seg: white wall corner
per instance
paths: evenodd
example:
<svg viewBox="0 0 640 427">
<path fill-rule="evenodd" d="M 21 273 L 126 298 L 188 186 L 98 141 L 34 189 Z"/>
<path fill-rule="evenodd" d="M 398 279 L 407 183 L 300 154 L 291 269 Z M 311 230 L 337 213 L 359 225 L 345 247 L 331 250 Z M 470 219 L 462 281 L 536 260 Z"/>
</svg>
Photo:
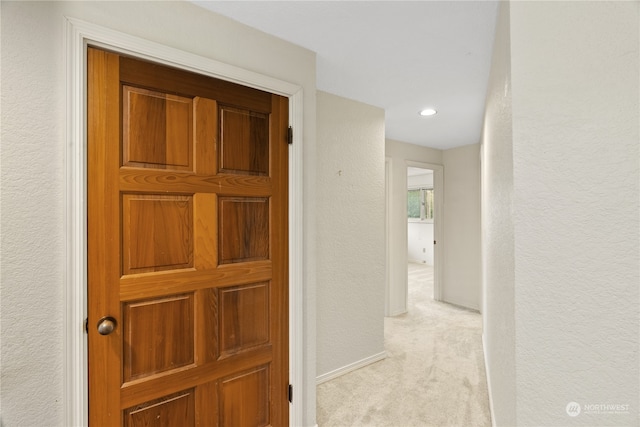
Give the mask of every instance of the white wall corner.
<svg viewBox="0 0 640 427">
<path fill-rule="evenodd" d="M 317 386 L 323 383 L 334 379 L 351 372 L 369 365 L 376 362 L 386 359 L 387 355 L 386 351 L 384 351 L 379 353 L 360 360 L 339 368 L 329 372 L 316 377 Z"/>
<path fill-rule="evenodd" d="M 486 336 L 483 332 L 482 336 L 483 356 L 484 363 L 488 395 L 489 399 L 489 405 L 491 421 L 492 427 L 496 427 L 492 394 L 492 390 L 490 376 L 490 372 L 487 360 L 487 353 Z"/>
</svg>

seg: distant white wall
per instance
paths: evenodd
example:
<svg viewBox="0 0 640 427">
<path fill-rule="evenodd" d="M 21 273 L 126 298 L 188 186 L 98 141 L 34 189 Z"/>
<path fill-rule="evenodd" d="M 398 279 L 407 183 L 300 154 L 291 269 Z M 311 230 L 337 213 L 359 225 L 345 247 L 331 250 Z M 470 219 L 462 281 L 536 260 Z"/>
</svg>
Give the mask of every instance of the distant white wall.
<svg viewBox="0 0 640 427">
<path fill-rule="evenodd" d="M 305 274 L 304 337 L 304 426 L 315 426 L 315 249 L 315 57 L 314 53 L 200 8 L 188 2 L 4 2 L 0 3 L 1 24 L 2 100 L 1 108 L 2 210 L 1 333 L 0 344 L 2 365 L 0 399 L 2 403 L 1 424 L 5 426 L 63 426 L 66 397 L 64 393 L 65 339 L 66 239 L 65 162 L 67 110 L 66 103 L 67 90 L 64 35 L 65 16 L 77 18 L 199 55 L 301 85 L 304 90 L 304 213 Z"/>
<path fill-rule="evenodd" d="M 384 356 L 385 250 L 385 171 L 384 110 L 323 92 L 317 92 L 317 169 L 318 197 L 314 207 L 317 211 L 317 258 L 318 265 L 317 284 L 317 372 L 319 377 L 362 361 Z"/>
<path fill-rule="evenodd" d="M 417 222 L 409 221 L 407 225 L 408 245 L 408 262 L 423 263 L 430 266 L 434 266 L 434 250 L 433 246 L 434 224 L 431 222 Z"/>
<path fill-rule="evenodd" d="M 442 295 L 444 301 L 477 310 L 481 307 L 481 260 L 480 223 L 480 158 L 479 143 L 443 151 L 444 177 L 444 226 L 443 253 L 444 265 Z"/>
<path fill-rule="evenodd" d="M 407 232 L 407 202 L 406 198 L 407 188 L 407 161 L 411 161 L 435 164 L 442 164 L 442 150 L 429 148 L 387 139 L 385 146 L 386 156 L 390 158 L 391 168 L 391 209 L 389 213 L 390 229 L 388 245 L 390 256 L 389 274 L 390 280 L 386 315 L 391 316 L 407 312 L 407 249 L 408 245 Z"/>
<path fill-rule="evenodd" d="M 483 140 L 484 227 L 485 345 L 496 426 L 523 426 L 558 425 L 639 426 L 639 373 L 640 194 L 639 55 L 638 2 L 513 2 L 502 5 L 494 53 Z M 567 415 L 566 406 L 575 401 L 583 410 L 576 418 Z M 617 411 L 598 410 L 598 405 L 619 405 Z"/>
</svg>

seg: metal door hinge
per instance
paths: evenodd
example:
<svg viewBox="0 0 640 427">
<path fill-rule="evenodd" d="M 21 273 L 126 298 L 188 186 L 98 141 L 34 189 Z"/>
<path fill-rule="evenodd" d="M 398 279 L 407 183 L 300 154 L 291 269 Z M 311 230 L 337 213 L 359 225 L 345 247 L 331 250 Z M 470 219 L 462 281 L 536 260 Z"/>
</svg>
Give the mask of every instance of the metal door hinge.
<svg viewBox="0 0 640 427">
<path fill-rule="evenodd" d="M 288 134 L 287 136 L 288 144 L 293 144 L 293 130 L 291 126 L 288 129 Z"/>
<path fill-rule="evenodd" d="M 288 399 L 290 403 L 292 403 L 293 397 L 293 387 L 290 383 L 289 385 L 288 388 Z"/>
<path fill-rule="evenodd" d="M 436 245 L 436 240 L 434 240 L 433 244 Z"/>
<path fill-rule="evenodd" d="M 85 333 L 89 334 L 88 333 L 88 318 L 85 318 L 84 323 L 84 327 Z"/>
</svg>

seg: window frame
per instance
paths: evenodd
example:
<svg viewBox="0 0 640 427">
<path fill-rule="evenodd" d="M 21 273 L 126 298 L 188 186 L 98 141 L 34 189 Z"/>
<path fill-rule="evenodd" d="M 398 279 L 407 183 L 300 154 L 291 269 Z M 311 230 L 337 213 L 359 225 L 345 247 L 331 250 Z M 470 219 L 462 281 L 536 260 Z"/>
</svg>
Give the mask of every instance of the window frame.
<svg viewBox="0 0 640 427">
<path fill-rule="evenodd" d="M 435 215 L 435 193 L 433 187 L 421 186 L 416 186 L 407 188 L 407 221 L 413 223 L 433 223 Z M 420 203 L 420 217 L 409 217 L 409 192 L 413 191 L 420 191 L 419 201 Z M 431 215 L 427 216 L 427 206 L 429 202 L 426 195 L 430 192 L 431 193 L 430 200 L 430 209 Z"/>
</svg>

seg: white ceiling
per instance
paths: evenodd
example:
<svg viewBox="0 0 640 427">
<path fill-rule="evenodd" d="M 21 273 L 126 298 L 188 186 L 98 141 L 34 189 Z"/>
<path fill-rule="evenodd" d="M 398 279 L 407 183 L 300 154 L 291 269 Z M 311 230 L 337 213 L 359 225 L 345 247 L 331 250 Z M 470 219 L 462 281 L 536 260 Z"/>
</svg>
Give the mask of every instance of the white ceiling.
<svg viewBox="0 0 640 427">
<path fill-rule="evenodd" d="M 311 50 L 317 53 L 317 89 L 383 108 L 386 115 L 386 136 L 391 139 L 441 149 L 477 143 L 480 138 L 498 2 L 494 1 L 193 1 L 198 5 Z M 431 106 L 439 111 L 433 117 L 420 117 L 418 111 Z"/>
</svg>

